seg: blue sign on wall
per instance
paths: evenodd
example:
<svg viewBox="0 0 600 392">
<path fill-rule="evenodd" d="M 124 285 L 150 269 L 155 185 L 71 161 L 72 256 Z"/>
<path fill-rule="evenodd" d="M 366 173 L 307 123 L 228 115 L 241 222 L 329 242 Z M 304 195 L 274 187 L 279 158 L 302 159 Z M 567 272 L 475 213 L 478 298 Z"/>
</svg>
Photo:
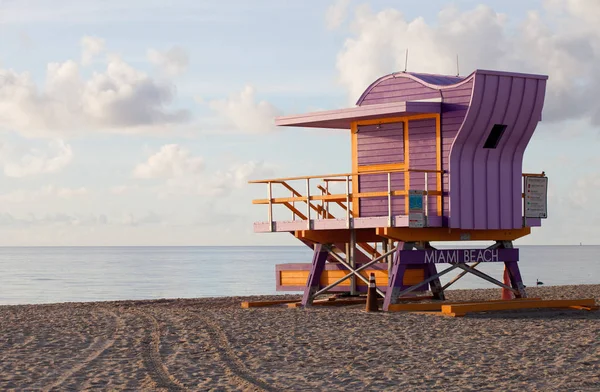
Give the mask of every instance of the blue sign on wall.
<svg viewBox="0 0 600 392">
<path fill-rule="evenodd" d="M 423 209 L 423 193 L 421 192 L 416 193 L 410 192 L 409 193 L 409 211 L 422 211 Z"/>
</svg>

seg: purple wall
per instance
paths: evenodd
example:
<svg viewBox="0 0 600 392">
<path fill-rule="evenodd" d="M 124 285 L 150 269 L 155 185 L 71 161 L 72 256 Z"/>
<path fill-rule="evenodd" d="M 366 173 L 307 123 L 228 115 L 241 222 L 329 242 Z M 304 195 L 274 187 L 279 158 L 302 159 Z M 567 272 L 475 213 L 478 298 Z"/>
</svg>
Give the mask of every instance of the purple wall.
<svg viewBox="0 0 600 392">
<path fill-rule="evenodd" d="M 397 163 L 402 163 L 404 160 L 404 143 L 403 122 L 398 123 L 391 123 L 376 125 L 359 126 L 357 136 L 357 160 L 358 166 Z"/>
<path fill-rule="evenodd" d="M 404 163 L 404 137 L 403 122 L 377 125 L 359 126 L 357 136 L 357 161 L 359 166 L 383 164 Z M 360 199 L 360 217 L 387 216 L 388 212 L 387 197 L 378 198 Z M 387 191 L 387 175 L 383 174 L 377 175 L 359 175 L 359 192 Z M 404 208 L 404 197 L 392 197 L 392 213 L 401 215 Z M 394 173 L 391 178 L 392 189 L 404 189 L 404 173 Z"/>
<path fill-rule="evenodd" d="M 384 76 L 370 85 L 357 102 L 359 106 L 394 102 L 441 99 L 442 111 L 440 116 L 442 141 L 441 148 L 444 192 L 443 206 L 444 226 L 467 229 L 509 229 L 522 227 L 522 163 L 524 151 L 541 117 L 547 76 L 478 70 L 467 77 L 405 73 L 398 73 Z M 435 125 L 420 120 L 409 123 L 409 142 L 410 168 L 435 168 L 435 145 L 430 142 L 435 135 Z M 361 216 L 387 215 L 386 199 L 361 202 Z M 507 126 L 496 148 L 482 148 L 494 124 L 503 124 Z M 361 192 L 386 189 L 383 177 L 379 179 L 359 181 Z M 373 163 L 388 163 L 391 149 L 387 148 L 384 152 L 371 150 L 366 159 Z M 411 176 L 411 189 L 423 188 L 423 178 L 418 179 Z M 435 180 L 431 180 L 430 184 L 435 190 Z M 435 208 L 435 203 L 431 201 L 430 207 Z"/>
<path fill-rule="evenodd" d="M 360 199 L 360 217 L 388 216 L 388 206 L 387 197 L 376 198 Z M 387 191 L 387 174 L 372 174 L 364 175 L 359 175 L 359 192 L 376 192 Z M 392 215 L 398 215 L 404 214 L 405 196 L 396 196 L 392 198 Z M 392 190 L 404 190 L 404 173 L 391 173 L 391 184 Z"/>
<path fill-rule="evenodd" d="M 402 72 L 387 75 L 380 78 L 371 84 L 360 97 L 356 104 L 359 106 L 374 104 L 393 102 L 399 102 L 413 100 L 430 99 L 441 98 L 440 90 L 445 86 L 454 85 L 461 82 L 464 78 L 462 77 L 428 74 Z"/>
<path fill-rule="evenodd" d="M 378 130 L 376 125 L 361 126 L 357 135 L 358 161 L 359 166 L 377 164 L 400 163 L 404 161 L 403 123 L 380 124 Z M 425 119 L 409 121 L 409 153 L 410 167 L 416 169 L 425 169 L 436 170 L 436 124 L 435 119 Z M 360 200 L 360 217 L 383 216 L 388 215 L 387 197 L 363 199 Z M 359 175 L 359 192 L 387 191 L 387 175 L 383 174 Z M 410 189 L 425 190 L 425 178 L 423 173 L 410 173 Z M 398 196 L 392 198 L 392 214 L 396 215 L 405 214 L 405 197 Z M 404 184 L 404 173 L 394 173 L 391 177 L 393 190 L 405 189 Z M 437 204 L 435 198 L 429 198 L 429 214 L 437 214 Z M 432 173 L 428 177 L 429 190 L 436 190 L 436 175 Z"/>
<path fill-rule="evenodd" d="M 385 80 L 374 86 L 359 102 L 359 106 L 394 102 L 398 102 L 421 99 L 441 98 L 438 90 L 426 87 L 417 81 L 404 77 L 398 77 Z"/>
<path fill-rule="evenodd" d="M 446 196 L 449 189 L 449 165 L 449 156 L 452 145 L 460 127 L 464 121 L 472 94 L 474 74 L 458 85 L 442 90 L 443 101 L 441 119 L 441 131 L 442 143 L 441 147 L 442 153 L 442 168 L 445 172 L 442 177 L 443 189 Z M 447 225 L 450 212 L 450 197 L 443 197 L 443 208 L 445 220 L 444 226 Z"/>
<path fill-rule="evenodd" d="M 547 76 L 517 74 L 489 71 L 476 71 L 472 97 L 466 117 L 456 136 L 450 152 L 450 227 L 468 229 L 509 229 L 522 227 L 522 163 L 524 151 L 541 117 Z M 507 126 L 496 148 L 483 148 L 494 124 L 503 124 Z"/>
<path fill-rule="evenodd" d="M 436 123 L 435 119 L 424 119 L 422 120 L 415 120 L 409 121 L 408 129 L 409 135 L 409 160 L 410 168 L 415 169 L 421 169 L 436 170 Z M 425 177 L 424 173 L 410 173 L 410 189 L 425 190 Z M 429 215 L 437 215 L 437 205 L 435 196 L 428 199 Z M 428 176 L 428 190 L 436 190 L 436 174 L 431 172 Z"/>
<path fill-rule="evenodd" d="M 406 101 L 407 100 L 436 99 L 442 99 L 442 112 L 440 117 L 442 142 L 441 150 L 443 170 L 449 171 L 449 156 L 450 148 L 466 114 L 471 96 L 473 83 L 473 75 L 466 78 L 450 76 L 407 73 L 401 73 L 393 75 L 387 75 L 374 82 L 363 94 L 358 101 L 357 105 L 364 105 Z M 409 128 L 410 168 L 435 169 L 435 161 L 428 160 L 435 152 L 435 120 L 411 121 Z M 387 208 L 387 200 L 368 200 L 364 207 L 377 204 L 378 208 L 372 208 L 362 209 L 363 203 L 361 202 L 361 216 L 374 216 Z M 418 189 L 424 187 L 424 179 L 422 174 L 411 174 L 411 189 Z M 444 220 L 447 224 L 449 211 L 449 197 L 444 197 L 442 201 Z M 446 173 L 442 178 L 442 188 L 446 193 L 449 188 L 449 177 Z M 437 203 L 433 197 L 430 201 L 430 213 L 437 213 Z M 423 129 L 419 124 L 423 124 L 430 129 L 428 133 L 422 135 Z M 431 189 L 435 189 L 435 175 L 430 180 Z M 413 147 L 413 133 L 410 126 L 416 126 L 416 132 Z M 429 140 L 423 149 L 424 137 Z M 428 155 L 419 156 L 420 152 Z"/>
</svg>

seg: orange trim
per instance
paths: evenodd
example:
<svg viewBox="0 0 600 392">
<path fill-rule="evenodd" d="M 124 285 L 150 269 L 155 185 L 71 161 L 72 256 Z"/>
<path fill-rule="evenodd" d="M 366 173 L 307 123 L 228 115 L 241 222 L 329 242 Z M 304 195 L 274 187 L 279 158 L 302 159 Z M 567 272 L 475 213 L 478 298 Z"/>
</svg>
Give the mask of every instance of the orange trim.
<svg viewBox="0 0 600 392">
<path fill-rule="evenodd" d="M 375 171 L 390 171 L 404 169 L 406 165 L 403 163 L 393 163 L 391 164 L 382 164 L 368 165 L 358 166 L 358 171 L 359 173 Z"/>
<path fill-rule="evenodd" d="M 409 140 L 409 118 L 404 121 L 404 160 L 406 168 L 410 168 Z M 409 199 L 408 192 L 410 188 L 410 173 L 406 172 L 404 175 L 404 183 L 405 187 L 404 188 L 407 192 L 405 199 L 405 203 L 404 207 L 405 211 L 405 214 L 408 214 Z"/>
<path fill-rule="evenodd" d="M 440 131 L 439 127 L 440 117 L 439 113 L 432 113 L 428 114 L 423 114 L 408 116 L 352 122 L 351 127 L 352 171 L 355 173 L 371 170 L 380 170 L 409 169 L 409 129 L 408 122 L 412 120 L 428 119 L 432 118 L 436 118 L 436 138 Z M 403 122 L 404 152 L 404 162 L 400 163 L 380 165 L 372 165 L 358 166 L 357 135 L 358 126 L 379 124 L 396 123 Z M 353 209 L 354 216 L 359 217 L 360 213 L 358 203 L 355 199 L 352 199 Z M 404 173 L 404 182 L 405 190 L 410 189 L 410 173 Z M 437 164 L 438 170 L 441 170 L 441 147 L 435 147 L 438 155 Z M 353 176 L 353 194 L 358 194 L 358 180 L 356 176 Z M 439 192 L 441 185 L 441 174 L 438 174 L 438 180 L 437 189 Z M 405 198 L 405 212 L 407 212 L 408 200 L 408 192 Z M 438 196 L 438 206 L 441 204 L 441 198 Z M 441 214 L 441 207 L 438 208 L 438 214 Z"/>
<path fill-rule="evenodd" d="M 418 229 L 403 227 L 394 227 L 390 228 L 386 227 L 376 228 L 376 234 L 380 236 L 399 241 L 409 242 L 422 241 L 462 241 L 464 237 L 468 237 L 470 241 L 486 241 L 491 240 L 495 241 L 508 240 L 515 240 L 531 233 L 531 227 L 526 227 L 518 229 L 500 230 L 491 229 L 487 230 L 467 230 L 443 228 L 424 228 Z"/>
<path fill-rule="evenodd" d="M 342 177 L 359 175 L 366 174 L 385 174 L 388 172 L 403 172 L 408 171 L 418 173 L 437 173 L 437 170 L 415 169 L 408 169 L 400 168 L 398 169 L 393 169 L 380 171 L 370 170 L 362 170 L 357 173 L 348 173 L 328 174 L 314 175 L 293 177 L 283 178 L 265 179 L 261 180 L 252 180 L 247 182 L 250 184 L 265 184 L 270 182 L 274 184 L 279 183 L 286 187 L 290 186 L 284 182 L 289 181 L 299 180 L 314 179 L 320 179 L 324 180 L 333 177 Z"/>
<path fill-rule="evenodd" d="M 324 244 L 331 243 L 350 243 L 350 233 L 351 229 L 337 229 L 339 230 L 307 230 L 295 231 L 293 234 L 296 238 L 306 240 L 311 242 Z M 355 232 L 355 238 L 357 243 L 381 242 L 383 238 L 377 235 L 374 229 L 353 229 Z"/>
<path fill-rule="evenodd" d="M 352 173 L 358 173 L 358 161 L 357 140 L 357 136 L 358 126 L 356 122 L 351 123 L 351 144 L 352 166 Z M 358 200 L 354 197 L 351 198 L 352 208 L 352 213 L 354 217 L 359 217 L 360 208 Z M 352 175 L 352 194 L 355 195 L 359 192 L 359 183 L 357 175 Z"/>
<path fill-rule="evenodd" d="M 402 122 L 410 120 L 417 120 L 421 119 L 434 118 L 440 114 L 433 113 L 429 114 L 423 114 L 408 116 L 379 119 L 360 121 L 356 122 L 357 125 L 368 125 L 381 124 L 398 122 Z"/>
<path fill-rule="evenodd" d="M 337 202 L 341 203 L 346 201 L 346 194 L 329 194 L 327 195 L 320 195 L 310 196 L 310 201 L 318 201 Z M 386 191 L 375 191 L 371 192 L 362 192 L 350 194 L 350 198 L 365 198 L 386 197 L 389 193 Z M 293 197 L 271 198 L 271 204 L 284 204 L 292 202 L 307 202 L 307 196 L 298 196 L 297 197 Z M 391 190 L 391 196 L 404 196 L 408 195 L 408 191 L 402 189 L 400 190 Z M 251 204 L 269 204 L 269 199 L 253 199 Z M 425 195 L 432 196 L 438 196 L 442 193 L 438 191 L 430 191 L 428 192 L 424 192 Z M 320 205 L 314 206 L 311 202 L 311 207 L 319 213 L 322 208 Z M 352 211 L 350 216 L 353 216 Z"/>
<path fill-rule="evenodd" d="M 442 157 L 441 146 L 442 142 L 441 137 L 441 121 L 439 113 L 436 117 L 436 169 L 440 171 L 436 174 L 436 189 L 438 192 L 442 192 L 442 176 L 441 172 L 442 164 Z M 442 210 L 443 206 L 442 199 L 443 201 L 443 196 L 437 198 L 437 215 L 442 217 Z"/>
</svg>

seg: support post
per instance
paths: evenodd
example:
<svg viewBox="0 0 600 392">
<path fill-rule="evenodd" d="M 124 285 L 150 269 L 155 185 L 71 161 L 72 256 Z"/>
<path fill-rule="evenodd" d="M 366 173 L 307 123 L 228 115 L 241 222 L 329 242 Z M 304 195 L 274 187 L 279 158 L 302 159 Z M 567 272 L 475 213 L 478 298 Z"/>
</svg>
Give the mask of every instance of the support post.
<svg viewBox="0 0 600 392">
<path fill-rule="evenodd" d="M 430 281 L 429 285 L 434 299 L 439 300 L 445 300 L 444 288 L 442 286 L 439 277 L 437 277 Z M 427 279 L 437 275 L 437 269 L 435 264 L 428 263 L 424 265 L 425 272 L 424 275 L 425 279 Z M 421 246 L 417 246 L 417 249 L 436 249 L 428 242 L 424 242 Z"/>
<path fill-rule="evenodd" d="M 325 204 L 326 217 L 329 218 L 329 202 L 328 200 Z M 325 181 L 325 194 L 329 194 L 329 181 Z"/>
<path fill-rule="evenodd" d="M 307 214 L 307 218 L 308 230 L 311 230 L 311 211 L 310 192 L 310 180 L 308 177 L 306 180 L 306 192 Z"/>
<path fill-rule="evenodd" d="M 296 220 L 295 205 L 295 201 L 292 201 L 292 221 L 294 221 Z M 291 197 L 293 197 L 295 196 L 293 191 L 290 191 L 291 195 Z"/>
<path fill-rule="evenodd" d="M 505 268 L 508 269 L 509 274 L 512 288 L 519 292 L 514 294 L 518 298 L 527 298 L 526 290 L 525 289 L 517 262 L 505 262 Z M 512 241 L 502 241 L 502 247 L 509 249 L 513 249 L 513 245 Z"/>
<path fill-rule="evenodd" d="M 391 255 L 387 257 L 388 269 L 388 284 L 390 279 L 391 278 L 393 265 L 393 255 Z M 390 239 L 387 239 L 389 249 L 393 249 L 394 245 L 394 241 Z M 398 247 L 400 245 L 399 243 Z"/>
<path fill-rule="evenodd" d="M 273 233 L 273 207 L 272 198 L 273 200 L 272 193 L 272 183 L 268 181 L 268 197 L 269 201 L 268 208 L 269 231 Z"/>
<path fill-rule="evenodd" d="M 388 249 L 388 243 L 387 239 L 383 239 L 385 240 L 382 240 L 382 254 L 383 254 L 387 253 Z M 388 284 L 389 282 L 389 277 L 391 274 L 391 268 L 392 266 L 389 260 L 390 260 L 389 257 L 386 257 L 383 261 L 387 263 L 388 265 Z"/>
<path fill-rule="evenodd" d="M 347 257 L 349 264 L 353 268 L 351 269 L 356 269 L 356 259 L 355 255 L 356 249 L 356 232 L 353 228 L 350 231 L 350 242 L 349 247 L 350 245 L 349 253 Z M 357 281 L 356 280 L 356 276 L 352 276 L 350 279 L 350 295 L 356 295 L 358 294 L 356 285 Z"/>
<path fill-rule="evenodd" d="M 346 225 L 349 230 L 351 228 L 350 209 L 350 177 L 346 175 L 346 182 L 345 180 L 346 190 Z"/>
<path fill-rule="evenodd" d="M 518 294 L 514 293 L 517 298 L 527 298 L 525 287 L 522 280 L 517 262 L 505 262 L 505 266 L 508 270 L 510 278 L 512 288 L 518 291 Z"/>
<path fill-rule="evenodd" d="M 440 281 L 439 276 L 429 281 L 430 289 L 435 300 L 445 300 L 444 290 Z M 437 269 L 435 264 L 428 263 L 424 265 L 424 276 L 426 280 L 432 277 L 437 275 Z M 423 246 L 417 248 L 428 249 L 436 249 L 430 245 L 427 241 Z"/>
<path fill-rule="evenodd" d="M 415 244 L 411 242 L 406 242 L 408 243 L 399 244 L 393 258 L 393 263 L 392 272 L 390 276 L 388 286 L 384 300 L 383 310 L 387 311 L 390 304 L 395 304 L 403 285 L 404 274 L 406 270 L 406 264 L 402 264 L 400 258 L 400 250 L 412 250 Z"/>
<path fill-rule="evenodd" d="M 310 306 L 312 303 L 314 295 L 319 289 L 321 275 L 322 275 L 329 252 L 324 248 L 322 244 L 316 244 L 315 243 L 311 269 L 304 291 L 303 297 L 301 303 L 302 306 Z"/>
<path fill-rule="evenodd" d="M 429 201 L 429 195 L 428 176 L 428 172 L 424 172 L 425 190 L 424 211 L 424 226 L 427 227 L 428 225 L 428 216 L 429 210 L 428 212 L 429 205 L 428 207 Z"/>
<path fill-rule="evenodd" d="M 392 199 L 391 194 L 392 196 L 391 185 L 391 174 L 389 171 L 387 174 L 387 185 L 388 189 L 387 194 L 388 214 L 388 227 L 392 227 L 393 220 L 392 209 Z"/>
</svg>

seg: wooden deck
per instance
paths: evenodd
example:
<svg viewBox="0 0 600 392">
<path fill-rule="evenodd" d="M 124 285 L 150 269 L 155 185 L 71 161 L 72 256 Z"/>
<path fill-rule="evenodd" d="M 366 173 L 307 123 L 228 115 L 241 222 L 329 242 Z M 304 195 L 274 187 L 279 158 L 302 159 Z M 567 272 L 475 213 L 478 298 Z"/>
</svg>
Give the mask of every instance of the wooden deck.
<svg viewBox="0 0 600 392">
<path fill-rule="evenodd" d="M 345 219 L 325 219 L 282 221 L 274 221 L 272 227 L 269 222 L 254 222 L 254 232 L 260 233 L 267 232 L 287 232 L 305 230 L 337 230 L 351 228 L 359 229 L 364 228 L 395 227 L 409 227 L 409 217 L 406 215 L 393 216 L 390 226 L 388 216 L 350 218 L 349 221 Z M 428 218 L 428 227 L 442 227 L 442 217 L 438 216 L 433 216 Z"/>
</svg>

